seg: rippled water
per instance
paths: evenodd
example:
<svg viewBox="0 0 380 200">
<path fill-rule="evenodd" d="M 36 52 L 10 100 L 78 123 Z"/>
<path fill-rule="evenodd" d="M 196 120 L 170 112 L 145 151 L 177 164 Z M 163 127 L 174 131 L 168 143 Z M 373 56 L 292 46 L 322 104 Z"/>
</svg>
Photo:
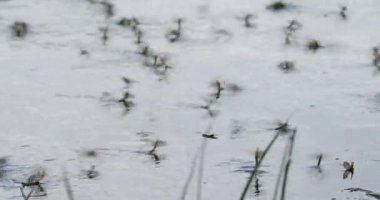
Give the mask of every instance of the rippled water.
<svg viewBox="0 0 380 200">
<path fill-rule="evenodd" d="M 113 0 L 115 15 L 107 18 L 101 5 L 84 0 L 2 0 L 0 4 L 0 113 L 0 157 L 7 157 L 6 163 L 0 165 L 0 199 L 21 199 L 19 185 L 35 168 L 43 167 L 48 174 L 42 183 L 49 195 L 40 199 L 67 199 L 62 175 L 65 168 L 76 199 L 179 199 L 192 168 L 193 160 L 202 144 L 202 133 L 213 132 L 218 139 L 208 140 L 204 155 L 202 187 L 202 199 L 238 199 L 255 162 L 254 153 L 257 148 L 264 149 L 275 133 L 278 120 L 287 121 L 298 130 L 288 180 L 287 199 L 375 199 L 363 190 L 380 191 L 380 182 L 377 176 L 380 169 L 379 154 L 380 103 L 379 94 L 380 77 L 372 63 L 372 47 L 379 45 L 380 2 L 374 0 L 354 1 L 335 1 L 297 0 L 291 1 L 292 8 L 277 13 L 265 9 L 271 1 L 257 0 L 219 1 L 131 0 Z M 271 199 L 287 138 L 282 135 L 269 153 L 259 174 L 259 193 L 253 185 L 248 196 L 253 199 Z M 168 71 L 165 77 L 143 64 L 147 62 L 140 54 L 132 31 L 116 24 L 123 17 L 138 17 L 143 34 L 142 39 L 158 56 L 167 57 Z M 291 45 L 285 45 L 283 29 L 294 18 L 303 25 L 296 33 Z M 26 21 L 31 29 L 25 38 L 14 38 L 9 27 L 17 20 Z M 175 18 L 183 18 L 183 32 L 178 43 L 169 43 L 164 34 L 176 27 Z M 222 90 L 217 103 L 210 108 L 211 112 L 204 108 L 215 89 L 212 83 L 218 79 L 226 89 Z M 199 171 L 196 164 L 186 199 L 196 199 Z M 276 66 L 286 59 L 295 62 L 295 70 L 285 73 Z M 343 179 L 345 161 L 356 163 L 352 178 Z M 315 52 L 308 51 L 305 44 L 312 39 L 318 39 L 324 47 Z M 128 110 L 118 101 L 126 91 L 130 92 L 132 105 Z M 244 27 L 244 15 L 249 13 L 256 15 L 252 18 L 253 28 Z M 347 20 L 342 20 L 339 15 L 340 5 L 348 6 Z M 86 174 L 93 165 L 100 176 L 90 180 Z M 108 40 L 103 44 L 100 28 L 108 27 Z M 318 152 L 325 155 L 320 168 L 315 168 Z M 155 140 L 165 141 L 160 145 L 151 153 Z M 128 87 L 121 76 L 134 80 Z M 238 86 L 239 90 L 228 90 L 228 85 Z M 362 188 L 351 192 L 345 188 Z M 85 49 L 89 55 L 80 55 Z"/>
</svg>

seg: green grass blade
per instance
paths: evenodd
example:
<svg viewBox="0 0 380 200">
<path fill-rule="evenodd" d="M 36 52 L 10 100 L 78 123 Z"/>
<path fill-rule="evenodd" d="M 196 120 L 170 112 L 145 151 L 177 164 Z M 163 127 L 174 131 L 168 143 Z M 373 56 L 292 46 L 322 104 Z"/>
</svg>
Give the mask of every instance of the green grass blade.
<svg viewBox="0 0 380 200">
<path fill-rule="evenodd" d="M 246 184 L 240 197 L 240 200 L 244 200 L 246 196 L 250 186 L 252 182 L 257 175 L 259 169 L 266 155 L 269 151 L 273 145 L 274 143 L 280 135 L 282 133 L 279 131 L 277 131 L 275 135 L 267 146 L 263 152 L 261 159 L 259 161 L 252 172 L 251 173 L 249 178 Z"/>
<path fill-rule="evenodd" d="M 295 137 L 297 130 L 293 130 L 293 132 L 289 139 L 289 147 L 288 158 L 284 171 L 284 175 L 282 189 L 281 196 L 281 200 L 285 200 L 286 189 L 288 177 L 289 170 L 291 163 L 291 161 L 293 150 L 294 145 Z"/>
</svg>

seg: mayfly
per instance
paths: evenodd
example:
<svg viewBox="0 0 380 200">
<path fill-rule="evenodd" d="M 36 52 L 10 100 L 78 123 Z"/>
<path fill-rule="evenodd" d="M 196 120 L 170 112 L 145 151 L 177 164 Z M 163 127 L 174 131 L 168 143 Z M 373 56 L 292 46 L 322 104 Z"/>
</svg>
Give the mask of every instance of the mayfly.
<svg viewBox="0 0 380 200">
<path fill-rule="evenodd" d="M 345 170 L 343 174 L 343 179 L 346 179 L 350 174 L 351 179 L 352 179 L 354 172 L 354 162 L 348 163 L 350 162 L 345 161 L 343 164 L 343 166 Z"/>
</svg>

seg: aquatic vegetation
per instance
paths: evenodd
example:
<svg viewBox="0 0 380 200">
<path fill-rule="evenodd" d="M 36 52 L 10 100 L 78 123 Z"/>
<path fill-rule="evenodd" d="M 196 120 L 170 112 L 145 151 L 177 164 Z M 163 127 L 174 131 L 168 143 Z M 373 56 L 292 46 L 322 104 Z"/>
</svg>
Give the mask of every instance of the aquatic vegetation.
<svg viewBox="0 0 380 200">
<path fill-rule="evenodd" d="M 283 200 L 285 199 L 286 188 L 289 170 L 292 159 L 292 156 L 295 138 L 297 131 L 296 129 L 292 129 L 292 133 L 289 135 L 288 142 L 285 148 L 282 160 L 280 166 L 280 171 L 277 178 L 276 183 L 276 184 L 273 196 L 273 200 L 277 199 L 279 190 L 280 188 L 280 184 L 282 184 L 281 186 L 281 190 L 280 199 Z"/>
<path fill-rule="evenodd" d="M 200 153 L 197 153 L 192 160 L 188 176 L 187 177 L 186 181 L 184 185 L 181 193 L 180 200 L 185 200 L 186 198 L 186 196 L 188 192 L 189 187 L 195 173 L 195 168 L 197 163 L 198 155 Z"/>
<path fill-rule="evenodd" d="M 283 179 L 281 192 L 280 199 L 283 200 L 285 199 L 287 182 L 288 182 L 288 176 L 290 167 L 292 160 L 293 149 L 294 147 L 295 138 L 297 131 L 296 129 L 293 129 L 292 133 L 289 137 L 289 145 L 287 155 L 286 162 L 285 162 L 284 175 Z"/>
<path fill-rule="evenodd" d="M 257 179 L 257 176 L 260 168 L 265 157 L 269 151 L 273 146 L 273 145 L 280 135 L 284 135 L 284 133 L 291 133 L 286 135 L 288 136 L 288 143 L 284 152 L 283 161 L 281 165 L 282 166 L 279 175 L 277 187 L 279 187 L 280 180 L 282 179 L 281 198 L 281 200 L 285 200 L 285 194 L 288 175 L 289 170 L 292 156 L 295 137 L 297 130 L 293 128 L 290 128 L 288 121 L 284 122 L 280 122 L 279 126 L 273 130 L 277 131 L 269 143 L 263 151 L 257 150 L 255 154 L 255 167 L 253 171 L 252 171 L 240 197 L 240 200 L 244 200 L 251 185 L 253 181 Z M 277 189 L 275 189 L 275 194 L 274 198 L 278 197 L 277 196 Z"/>
<path fill-rule="evenodd" d="M 246 196 L 251 184 L 257 177 L 257 175 L 264 159 L 267 154 L 272 147 L 274 143 L 280 135 L 280 131 L 277 131 L 277 132 L 269 143 L 266 147 L 262 154 L 260 159 L 259 159 L 257 164 L 256 164 L 254 169 L 251 173 L 249 178 L 243 190 L 243 191 L 240 196 L 240 200 L 244 200 Z"/>
<path fill-rule="evenodd" d="M 29 30 L 29 27 L 27 23 L 23 21 L 17 21 L 12 24 L 14 25 L 11 25 L 12 34 L 16 37 L 22 38 L 26 36 Z"/>
<path fill-rule="evenodd" d="M 284 17 L 296 16 L 308 26 L 307 30 L 322 30 L 321 32 L 317 31 L 316 35 L 322 34 L 320 39 L 325 38 L 326 31 L 322 28 L 333 29 L 336 21 L 326 24 L 319 24 L 328 20 L 312 19 L 319 17 L 322 11 L 317 4 L 313 4 L 314 7 L 300 7 L 299 12 L 276 15 L 272 18 L 273 14 L 269 11 L 263 14 L 262 18 L 256 20 L 255 15 L 244 13 L 235 24 L 231 24 L 229 18 L 237 12 L 236 8 L 229 10 L 228 5 L 216 8 L 211 8 L 212 13 L 208 13 L 208 6 L 216 6 L 202 1 L 203 11 L 198 13 L 188 11 L 184 12 L 188 18 L 192 17 L 191 22 L 192 27 L 187 27 L 187 22 L 180 18 L 168 26 L 169 30 L 162 27 L 162 23 L 171 14 L 165 13 L 161 15 L 154 13 L 145 14 L 151 6 L 146 7 L 138 2 L 132 2 L 128 8 L 128 13 L 139 13 L 143 15 L 139 19 L 129 16 L 113 20 L 109 19 L 115 16 L 115 6 L 110 1 L 102 0 L 87 0 L 91 3 L 96 3 L 98 10 L 102 9 L 99 17 L 91 15 L 92 10 L 87 9 L 83 11 L 85 7 L 69 5 L 68 8 L 75 8 L 74 11 L 81 9 L 87 17 L 65 11 L 56 15 L 63 20 L 74 24 L 62 25 L 51 24 L 39 15 L 28 19 L 34 20 L 41 19 L 36 25 L 40 32 L 26 44 L 21 44 L 17 41 L 6 42 L 6 48 L 2 49 L 3 53 L 12 52 L 2 59 L 4 65 L 10 65 L 1 72 L 5 74 L 3 78 L 5 96 L 4 100 L 9 101 L 3 103 L 5 110 L 5 115 L 14 111 L 26 111 L 26 115 L 22 112 L 18 116 L 12 117 L 12 123 L 8 123 L 7 115 L 5 117 L 4 128 L 5 150 L 16 154 L 12 159 L 12 165 L 16 163 L 19 157 L 24 158 L 31 155 L 31 159 L 38 159 L 54 167 L 56 161 L 63 161 L 71 164 L 76 162 L 75 157 L 61 159 L 53 156 L 62 155 L 62 145 L 54 142 L 43 147 L 42 142 L 38 143 L 39 138 L 46 139 L 48 143 L 55 139 L 49 132 L 57 125 L 57 134 L 79 129 L 78 136 L 83 145 L 104 145 L 98 140 L 108 139 L 103 148 L 109 148 L 110 153 L 98 152 L 98 149 L 89 149 L 79 153 L 83 157 L 92 159 L 100 156 L 111 162 L 104 167 L 115 167 L 119 170 L 124 170 L 114 162 L 119 160 L 135 162 L 136 157 L 128 154 L 135 150 L 136 141 L 145 144 L 140 151 L 144 161 L 148 160 L 151 165 L 161 163 L 165 155 L 159 154 L 165 149 L 160 147 L 166 142 L 157 139 L 148 144 L 152 135 L 146 132 L 139 132 L 136 138 L 131 137 L 129 133 L 134 133 L 138 130 L 153 130 L 162 133 L 172 141 L 177 143 L 167 150 L 171 157 L 170 163 L 159 167 L 155 166 L 153 172 L 147 170 L 133 171 L 137 173 L 165 173 L 151 181 L 151 174 L 147 174 L 141 177 L 142 188 L 135 188 L 142 194 L 136 194 L 137 198 L 145 199 L 144 192 L 145 183 L 160 184 L 159 190 L 153 191 L 153 196 L 159 198 L 162 190 L 168 188 L 172 183 L 167 184 L 164 174 L 170 171 L 170 180 L 183 180 L 185 184 L 181 199 L 185 199 L 190 182 L 193 178 L 194 174 L 198 174 L 198 181 L 194 183 L 197 199 L 202 199 L 202 191 L 211 193 L 216 191 L 207 191 L 205 185 L 206 180 L 208 185 L 207 189 L 217 190 L 222 185 L 231 181 L 232 176 L 250 176 L 239 199 L 244 199 L 248 190 L 259 195 L 262 191 L 262 183 L 266 184 L 266 176 L 264 169 L 269 171 L 270 180 L 273 180 L 273 168 L 265 166 L 269 151 L 274 149 L 275 142 L 280 142 L 278 138 L 283 137 L 281 141 L 286 143 L 286 148 L 281 152 L 282 160 L 276 185 L 273 199 L 285 199 L 287 188 L 291 175 L 293 145 L 297 131 L 290 125 L 288 120 L 284 122 L 279 122 L 277 126 L 273 128 L 274 132 L 266 145 L 259 142 L 268 137 L 267 133 L 254 135 L 258 132 L 263 133 L 257 127 L 274 115 L 289 109 L 299 109 L 303 112 L 302 117 L 307 117 L 301 121 L 309 124 L 303 124 L 302 129 L 311 130 L 317 124 L 309 120 L 318 120 L 325 116 L 329 118 L 322 119 L 321 123 L 331 119 L 331 126 L 338 125 L 331 130 L 346 128 L 343 120 L 333 121 L 337 116 L 324 112 L 337 111 L 351 104 L 344 102 L 342 97 L 347 96 L 352 92 L 360 92 L 361 97 L 367 98 L 368 90 L 359 90 L 364 86 L 371 86 L 369 80 L 360 83 L 361 73 L 340 73 L 350 78 L 360 78 L 354 81 L 354 85 L 347 85 L 345 79 L 336 79 L 333 75 L 337 74 L 348 62 L 344 63 L 349 56 L 345 54 L 354 52 L 363 55 L 361 50 L 362 45 L 353 41 L 349 43 L 350 47 L 346 52 L 338 48 L 334 51 L 330 51 L 321 58 L 320 67 L 316 69 L 306 63 L 319 60 L 317 58 L 303 57 L 305 52 L 300 52 L 297 45 L 292 48 L 273 45 L 273 41 L 279 41 L 274 37 L 279 36 L 280 41 L 289 44 L 297 43 L 298 32 L 302 26 L 300 22 L 293 20 L 282 25 L 280 23 L 284 22 Z M 234 124 L 232 128 L 227 130 L 234 137 L 238 135 L 242 137 L 229 143 L 231 152 L 206 159 L 206 147 L 208 142 L 220 142 L 222 143 L 208 148 L 215 148 L 212 153 L 218 153 L 225 145 L 226 133 L 214 134 L 209 130 L 200 134 L 194 134 L 185 132 L 191 130 L 193 124 L 208 122 L 212 124 L 217 123 L 219 129 L 224 131 L 231 119 L 240 119 L 248 124 L 246 131 L 239 122 Z M 308 67 L 307 73 L 299 74 L 295 73 L 285 78 L 290 82 L 287 82 L 285 87 L 276 87 L 284 80 L 272 80 L 278 75 L 268 74 L 278 66 L 279 73 L 287 73 L 299 69 L 294 61 L 284 60 L 267 69 L 263 68 L 281 55 L 290 55 L 294 56 Z M 215 160 L 238 156 L 238 154 L 248 148 L 253 150 L 259 145 L 264 151 L 257 148 L 253 155 L 250 151 L 249 162 L 241 162 L 225 171 L 233 174 L 217 174 L 224 171 L 216 169 L 211 172 L 209 178 L 202 177 L 211 171 L 207 171 L 215 169 Z M 128 118 L 127 124 L 116 116 L 109 116 L 102 110 L 93 109 L 97 104 L 93 103 L 94 99 L 98 101 L 108 102 L 116 107 L 116 109 L 130 111 L 140 99 L 142 110 Z M 42 183 L 45 173 L 40 171 L 30 176 L 25 182 L 21 183 L 21 192 L 24 199 L 28 199 L 38 192 L 45 192 Z M 188 112 L 176 107 L 176 100 L 193 102 L 196 95 L 204 89 L 208 89 L 204 94 L 206 101 L 192 107 L 201 110 Z M 334 99 L 330 101 L 320 101 L 319 91 L 333 83 L 341 88 L 342 94 L 332 96 L 342 99 Z M 111 170 L 113 174 L 103 182 L 95 183 L 101 186 L 113 187 L 106 184 L 115 179 L 115 183 L 122 183 L 118 188 L 123 188 L 123 178 L 137 178 L 120 171 L 115 172 Z M 16 22 L 9 30 L 16 37 L 23 37 L 33 30 L 28 30 L 29 25 L 24 22 Z M 319 153 L 312 161 L 313 169 L 335 170 L 335 165 L 327 166 L 325 154 Z M 277 0 L 268 5 L 267 9 L 275 12 L 288 9 L 293 6 L 286 1 Z M 84 168 L 83 178 L 96 179 L 99 175 L 99 165 L 90 165 Z M 374 126 L 370 124 L 373 119 L 372 115 L 365 113 L 365 118 L 358 116 L 364 124 L 354 127 L 356 131 L 362 128 L 366 131 L 372 131 Z M 70 53 L 70 49 L 74 51 L 74 62 L 62 63 L 62 66 L 58 65 L 50 68 L 44 65 L 57 62 L 54 57 L 65 60 L 65 54 Z M 1 184 L 8 184 L 7 180 L 14 177 L 7 176 L 2 178 L 2 170 L 8 170 L 9 164 L 7 158 L 0 158 L 0 178 Z M 103 93 L 102 97 L 95 95 L 104 90 L 103 86 L 123 88 L 120 97 L 109 95 L 114 93 Z M 303 41 L 302 48 L 315 51 L 323 47 L 318 40 Z M 380 70 L 380 58 L 379 47 L 374 47 L 373 52 L 373 57 L 367 58 L 368 65 L 371 60 L 373 65 Z M 344 169 L 343 178 L 352 177 L 354 172 L 354 162 L 343 162 Z M 194 142 L 194 138 L 202 142 L 193 160 L 189 156 L 190 142 Z M 334 17 L 345 20 L 350 15 L 345 5 L 339 9 L 335 8 Z M 190 166 L 189 175 L 186 180 L 172 169 L 178 166 L 177 162 L 183 167 Z M 105 44 L 111 40 L 113 45 L 104 48 L 96 49 L 96 45 L 92 44 L 93 30 L 95 30 L 95 39 L 100 40 Z M 22 99 L 12 102 L 13 98 L 22 97 L 24 87 L 31 90 L 26 94 L 36 94 L 24 105 Z M 68 199 L 73 200 L 73 194 L 68 176 L 64 174 L 63 179 Z M 70 99 L 66 101 L 54 102 L 54 98 L 48 98 L 56 91 L 64 93 Z M 174 78 L 166 82 L 168 85 L 153 82 L 149 78 L 166 77 L 169 73 Z M 294 89 L 293 87 L 300 89 L 301 93 L 295 98 L 289 96 L 283 89 Z M 211 78 L 216 76 L 219 80 L 211 79 L 212 87 L 198 88 L 199 83 Z M 38 126 L 41 120 L 46 118 L 50 120 L 51 126 L 47 127 L 46 133 L 40 134 L 45 127 Z M 263 29 L 254 32 L 250 31 L 234 30 L 234 26 L 243 29 L 255 28 L 256 24 L 263 24 Z M 26 121 L 22 127 L 14 127 L 18 119 L 24 120 L 30 117 L 35 113 L 38 118 Z M 119 191 L 123 195 L 123 189 L 107 191 L 104 187 L 104 192 L 115 198 L 120 197 Z M 234 105 L 235 101 L 230 101 L 229 96 L 243 91 L 247 93 L 240 96 L 237 101 L 239 105 Z M 320 136 L 321 130 L 313 130 L 311 139 L 326 139 L 325 135 Z M 356 20 L 357 23 L 351 23 L 348 28 L 345 23 L 338 23 L 344 30 L 364 24 Z M 32 157 L 35 151 L 42 151 L 48 148 L 57 148 L 52 152 Z M 364 192 L 369 196 L 380 198 L 380 196 L 371 191 L 358 188 L 351 190 Z M 310 112 L 306 110 L 310 104 L 317 104 L 322 109 L 315 112 Z M 353 109 L 361 109 L 366 106 L 364 101 L 358 101 L 354 102 Z M 31 145 L 30 151 L 18 146 L 17 139 L 22 139 L 22 145 Z M 228 109 L 221 119 L 216 119 L 219 109 Z M 166 42 L 180 42 L 188 39 L 188 44 L 173 45 Z M 2 16 L 6 22 L 11 18 L 7 13 L 14 13 L 11 9 Z M 332 69 L 323 65 L 327 65 L 335 61 L 339 62 L 337 66 Z M 167 2 L 170 6 L 183 8 L 188 4 L 176 3 L 172 5 Z M 370 11 L 370 9 L 363 9 L 362 12 L 355 12 L 355 17 L 362 19 L 359 14 Z M 137 78 L 139 83 L 137 90 L 130 90 Z M 308 143 L 301 145 L 306 154 L 315 146 L 306 149 Z M 139 169 L 141 163 L 131 163 L 131 169 Z M 347 34 L 340 42 L 350 41 L 352 35 Z M 83 122 L 76 122 L 87 115 L 92 115 L 91 119 L 87 119 Z M 235 78 L 236 83 L 231 83 L 221 78 Z M 170 135 L 167 130 L 177 133 L 177 129 L 186 133 Z M 16 10 L 19 6 L 17 2 L 16 6 L 12 4 L 5 6 Z M 217 175 L 225 176 L 227 180 L 213 179 Z M 329 109 L 340 102 L 346 106 Z M 75 45 L 85 45 L 87 49 L 76 49 Z M 83 88 L 76 89 L 76 85 L 83 80 Z M 45 55 L 31 54 L 36 49 L 38 53 L 45 54 L 48 60 L 43 59 Z M 352 110 L 352 114 L 360 114 L 364 110 Z M 178 63 L 178 70 L 171 70 L 174 63 Z M 98 31 L 96 27 L 100 24 L 107 26 Z M 83 59 L 78 56 L 89 56 L 91 50 L 91 59 Z M 14 74 L 17 75 L 9 81 L 6 76 Z M 220 42 L 219 36 L 231 39 Z M 115 1 L 115 5 L 127 5 L 120 1 Z M 189 3 L 191 9 L 195 5 L 202 2 Z M 55 73 L 57 68 L 64 76 L 60 76 Z M 196 118 L 202 118 L 207 111 L 208 116 L 205 120 Z M 40 8 L 53 8 L 54 6 L 44 5 Z M 135 99 L 132 94 L 137 94 L 142 98 Z M 335 93 L 332 89 L 322 94 Z M 244 9 L 246 2 L 242 2 L 240 8 Z M 48 106 L 39 106 L 47 100 Z M 129 68 L 137 65 L 142 68 L 134 69 Z M 55 107 L 66 109 L 62 113 Z M 349 70 L 355 66 L 349 66 L 343 70 Z M 122 82 L 114 84 L 115 79 L 120 81 L 120 77 Z M 308 80 L 312 81 L 305 85 L 301 84 Z M 48 182 L 50 187 L 58 184 Z M 58 138 L 68 138 L 72 135 L 67 135 Z M 101 133 L 112 132 L 109 136 Z M 91 138 L 83 138 L 88 136 L 94 132 Z M 332 141 L 325 145 L 335 145 Z M 26 155 L 19 155 L 24 152 L 31 153 Z M 88 193 L 93 195 L 93 187 Z M 47 88 L 43 87 L 45 83 L 49 83 Z M 261 49 L 262 44 L 269 46 Z M 240 82 L 248 85 L 241 87 Z M 58 174 L 53 174 L 54 177 L 60 178 Z M 353 142 L 350 140 L 345 140 L 344 143 Z M 206 166 L 205 162 L 210 162 L 210 166 Z M 83 25 L 90 25 L 82 30 Z M 146 76 L 145 72 L 154 73 Z M 14 138 L 13 133 L 17 133 L 17 138 Z M 63 65 L 68 66 L 69 69 L 64 69 Z M 127 141 L 117 141 L 120 139 L 127 139 Z M 73 145 L 69 139 L 68 146 Z M 308 90 L 311 84 L 313 91 Z M 29 127 L 31 130 L 30 137 L 28 133 Z M 338 149 L 327 146 L 327 149 Z M 76 182 L 81 180 L 75 180 L 76 185 L 82 185 Z M 329 39 L 337 39 L 336 35 Z M 338 59 L 336 55 L 344 55 Z M 50 82 L 52 78 L 60 78 Z M 339 146 L 339 138 L 335 138 Z M 305 178 L 297 176 L 297 180 Z M 310 96 L 305 95 L 315 95 L 316 99 Z M 78 22 L 85 17 L 84 22 Z M 354 30 L 354 35 L 360 33 Z M 120 172 L 120 177 L 114 174 Z M 8 110 L 7 105 L 13 106 Z M 293 104 L 292 98 L 297 100 Z M 58 192 L 54 188 L 51 192 Z M 172 8 L 162 10 L 165 12 Z M 103 18 L 105 12 L 107 19 Z M 369 51 L 367 56 L 372 56 Z M 312 14 L 308 16 L 310 9 Z M 47 14 L 53 14 L 50 10 Z M 368 32 L 371 36 L 374 32 Z M 128 73 L 128 77 L 122 76 Z M 38 82 L 33 84 L 34 79 Z M 196 173 L 197 162 L 199 163 Z M 375 16 L 375 12 L 370 13 Z M 357 41 L 362 41 L 362 37 Z M 53 52 L 51 56 L 49 50 Z M 204 74 L 199 75 L 199 71 Z M 290 105 L 285 104 L 290 101 Z M 100 125 L 95 123 L 100 121 Z M 22 136 L 27 136 L 24 140 Z M 176 152 L 180 147 L 184 147 Z M 348 150 L 346 154 L 352 152 Z M 79 132 L 84 130 L 86 133 Z M 259 5 L 264 2 L 258 2 Z M 153 40 L 147 43 L 149 39 Z M 61 103 L 65 105 L 60 107 Z M 243 145 L 252 145 L 247 147 Z M 315 190 L 310 192 L 314 194 Z M 21 59 L 17 60 L 20 55 Z M 303 33 L 306 35 L 311 33 Z"/>
<path fill-rule="evenodd" d="M 284 61 L 282 62 L 278 65 L 279 69 L 286 73 L 290 72 L 295 70 L 295 64 L 291 61 Z"/>
</svg>

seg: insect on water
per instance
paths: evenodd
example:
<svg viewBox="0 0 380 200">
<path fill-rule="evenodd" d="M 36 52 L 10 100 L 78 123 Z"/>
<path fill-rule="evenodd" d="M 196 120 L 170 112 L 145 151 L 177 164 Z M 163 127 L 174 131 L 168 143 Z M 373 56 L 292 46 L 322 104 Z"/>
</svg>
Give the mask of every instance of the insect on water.
<svg viewBox="0 0 380 200">
<path fill-rule="evenodd" d="M 349 174 L 351 179 L 352 179 L 354 172 L 354 162 L 348 163 L 350 162 L 345 161 L 344 163 L 343 161 L 343 166 L 345 170 L 343 174 L 343 179 L 344 179 L 348 178 Z"/>
</svg>

